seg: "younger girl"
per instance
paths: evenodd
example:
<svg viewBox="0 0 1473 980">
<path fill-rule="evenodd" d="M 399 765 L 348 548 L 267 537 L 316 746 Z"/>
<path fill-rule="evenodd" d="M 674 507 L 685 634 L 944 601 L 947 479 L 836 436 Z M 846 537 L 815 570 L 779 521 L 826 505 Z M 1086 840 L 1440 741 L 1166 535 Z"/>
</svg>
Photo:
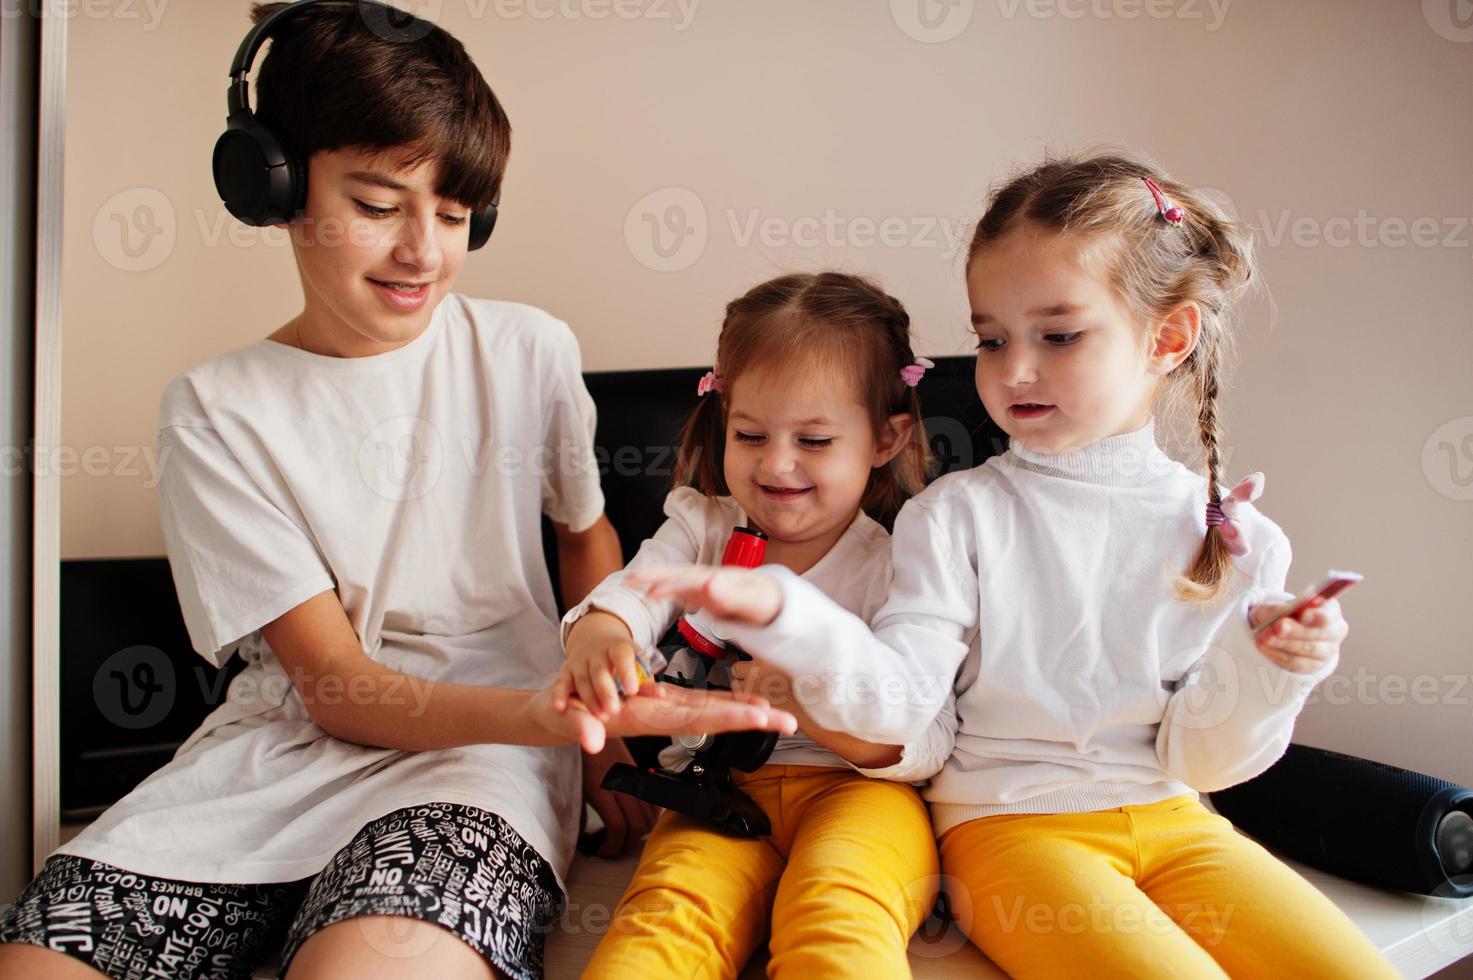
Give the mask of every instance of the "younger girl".
<svg viewBox="0 0 1473 980">
<path fill-rule="evenodd" d="M 1317 890 L 1198 802 L 1197 793 L 1231 786 L 1264 770 L 1284 751 L 1307 693 L 1335 667 L 1346 624 L 1332 601 L 1256 639 L 1253 631 L 1278 609 L 1291 555 L 1285 535 L 1250 505 L 1262 479 L 1222 488 L 1217 404 L 1231 303 L 1253 272 L 1248 238 L 1210 202 L 1135 159 L 1103 157 L 1046 162 L 995 193 L 970 245 L 967 282 L 978 353 L 975 381 L 986 410 L 1011 437 L 1010 450 L 976 469 L 943 477 L 907 505 L 895 524 L 893 585 L 873 631 L 793 576 L 732 572 L 649 576 L 652 597 L 676 596 L 748 625 L 732 627 L 732 638 L 773 670 L 866 674 L 875 698 L 804 706 L 819 723 L 904 747 L 891 779 L 932 779 L 926 792 L 958 923 L 987 955 L 1014 977 L 1065 976 L 1087 968 L 1108 976 L 1395 976 L 1370 942 Z M 1152 415 L 1167 394 L 1185 396 L 1205 451 L 1207 480 L 1167 458 L 1157 446 Z"/>
<path fill-rule="evenodd" d="M 675 489 L 664 504 L 668 519 L 632 560 L 629 570 L 674 563 L 703 566 L 717 564 L 733 527 L 750 524 L 768 535 L 767 559 L 853 614 L 867 618 L 880 607 L 890 576 L 890 537 L 882 525 L 923 482 L 926 454 L 915 387 L 928 363 L 912 356 L 907 315 L 898 302 L 862 278 L 826 273 L 786 276 L 761 285 L 729 305 L 718 343 L 718 368 L 701 381 L 699 405 L 684 430 Z M 770 976 L 908 976 L 906 945 L 934 899 L 937 857 L 924 805 L 913 788 L 860 776 L 853 765 L 887 765 L 899 759 L 893 749 L 861 742 L 813 725 L 782 687 L 739 665 L 735 676 L 798 716 L 800 733 L 780 740 L 769 763 L 750 775 L 734 771 L 735 780 L 769 817 L 773 833 L 760 839 L 737 839 L 708 824 L 668 811 L 650 837 L 637 870 L 585 977 L 732 977 L 738 973 L 771 924 Z M 680 613 L 675 601 L 651 599 L 624 584 L 624 572 L 610 577 L 564 618 L 567 664 L 553 688 L 555 698 L 576 690 L 589 709 L 608 717 L 621 711 L 613 678 L 629 691 L 639 688 L 633 653 L 657 642 Z"/>
</svg>

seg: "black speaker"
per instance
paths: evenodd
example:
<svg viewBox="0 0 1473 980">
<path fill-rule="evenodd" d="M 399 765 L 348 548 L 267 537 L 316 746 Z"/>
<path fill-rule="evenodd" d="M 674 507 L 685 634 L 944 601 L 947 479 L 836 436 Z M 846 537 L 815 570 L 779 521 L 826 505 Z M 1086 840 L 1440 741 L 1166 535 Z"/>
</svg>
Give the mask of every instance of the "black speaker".
<svg viewBox="0 0 1473 980">
<path fill-rule="evenodd" d="M 1305 746 L 1291 745 L 1283 757 L 1265 773 L 1242 784 L 1210 794 L 1215 809 L 1237 827 L 1280 853 L 1342 877 L 1380 887 L 1445 897 L 1473 897 L 1473 790 L 1441 779 L 1360 758 Z"/>
</svg>

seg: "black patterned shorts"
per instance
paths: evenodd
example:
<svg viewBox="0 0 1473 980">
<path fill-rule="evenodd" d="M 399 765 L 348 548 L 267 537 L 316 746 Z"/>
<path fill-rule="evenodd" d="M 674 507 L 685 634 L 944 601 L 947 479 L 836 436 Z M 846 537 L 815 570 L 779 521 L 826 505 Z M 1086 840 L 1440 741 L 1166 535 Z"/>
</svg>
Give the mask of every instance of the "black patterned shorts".
<svg viewBox="0 0 1473 980">
<path fill-rule="evenodd" d="M 550 865 L 499 816 L 469 805 L 428 804 L 399 809 L 366 825 L 315 877 L 287 883 L 247 885 L 183 882 L 140 875 L 77 856 L 60 854 L 48 857 L 41 872 L 0 917 L 0 942 L 21 942 L 62 951 L 119 980 L 165 977 L 228 980 L 247 977 L 279 949 L 281 975 L 305 940 L 326 926 L 359 916 L 400 916 L 436 923 L 451 931 L 500 971 L 518 980 L 535 980 L 543 975 L 543 942 L 559 916 L 562 898 Z M 385 949 L 386 955 L 413 955 L 413 950 Z"/>
</svg>

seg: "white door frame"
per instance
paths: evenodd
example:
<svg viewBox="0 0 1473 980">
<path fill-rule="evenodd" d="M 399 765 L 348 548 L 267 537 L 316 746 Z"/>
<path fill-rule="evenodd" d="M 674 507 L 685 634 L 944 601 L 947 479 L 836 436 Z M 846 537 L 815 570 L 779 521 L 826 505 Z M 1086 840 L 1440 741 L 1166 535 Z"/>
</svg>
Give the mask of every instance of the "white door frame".
<svg viewBox="0 0 1473 980">
<path fill-rule="evenodd" d="M 61 445 L 62 338 L 61 333 L 63 211 L 67 37 L 66 0 L 45 0 L 40 26 L 41 32 L 37 175 L 35 351 L 35 422 L 34 445 L 39 453 Z M 59 640 L 60 480 L 51 467 L 33 466 L 33 559 L 32 816 L 32 861 L 35 872 L 58 845 L 60 829 Z"/>
</svg>

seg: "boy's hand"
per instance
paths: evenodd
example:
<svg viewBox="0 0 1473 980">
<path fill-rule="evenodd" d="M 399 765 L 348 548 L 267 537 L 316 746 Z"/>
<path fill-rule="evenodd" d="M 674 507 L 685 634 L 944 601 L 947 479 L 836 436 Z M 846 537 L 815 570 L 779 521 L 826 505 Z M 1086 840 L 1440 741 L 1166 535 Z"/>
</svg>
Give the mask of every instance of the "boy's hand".
<svg viewBox="0 0 1473 980">
<path fill-rule="evenodd" d="M 757 570 L 738 568 L 710 568 L 686 566 L 650 569 L 629 575 L 626 582 L 633 587 L 644 587 L 652 599 L 674 597 L 683 602 L 689 611 L 704 610 L 716 618 L 759 626 L 769 625 L 782 610 L 781 587 L 772 577 Z"/>
<path fill-rule="evenodd" d="M 570 698 L 575 696 L 598 718 L 605 721 L 619 714 L 622 700 L 618 690 L 637 691 L 652 679 L 638 665 L 638 649 L 632 640 L 622 639 L 609 642 L 596 634 L 581 642 L 577 631 L 569 635 L 565 662 L 551 686 L 553 706 L 559 712 L 567 711 Z M 650 697 L 662 697 L 667 685 L 651 685 Z"/>
<path fill-rule="evenodd" d="M 584 799 L 598 813 L 607 830 L 598 852 L 599 857 L 612 858 L 628 851 L 637 850 L 644 837 L 649 833 L 659 815 L 659 808 L 630 796 L 604 789 L 602 785 L 603 776 L 617 763 L 633 764 L 633 760 L 622 739 L 609 739 L 601 753 L 585 754 L 583 760 L 583 783 Z"/>
<path fill-rule="evenodd" d="M 563 711 L 555 710 L 551 687 L 535 692 L 525 708 L 530 721 L 555 737 L 577 742 L 587 754 L 597 754 L 603 750 L 608 738 L 644 735 L 678 735 L 750 730 L 774 731 L 783 734 L 793 734 L 798 723 L 792 713 L 772 708 L 765 699 L 749 695 L 681 688 L 674 685 L 658 685 L 667 689 L 656 696 L 652 689 L 656 684 L 647 684 L 625 701 L 619 714 L 603 722 L 594 716 L 579 699 L 571 699 Z"/>
<path fill-rule="evenodd" d="M 1256 639 L 1257 648 L 1267 658 L 1285 670 L 1305 674 L 1313 673 L 1338 654 L 1341 643 L 1348 633 L 1348 623 L 1344 620 L 1338 600 L 1319 599 L 1297 618 L 1284 617 Z M 1286 603 L 1253 606 L 1249 612 L 1250 627 L 1256 631 L 1265 623 L 1289 607 Z"/>
</svg>

